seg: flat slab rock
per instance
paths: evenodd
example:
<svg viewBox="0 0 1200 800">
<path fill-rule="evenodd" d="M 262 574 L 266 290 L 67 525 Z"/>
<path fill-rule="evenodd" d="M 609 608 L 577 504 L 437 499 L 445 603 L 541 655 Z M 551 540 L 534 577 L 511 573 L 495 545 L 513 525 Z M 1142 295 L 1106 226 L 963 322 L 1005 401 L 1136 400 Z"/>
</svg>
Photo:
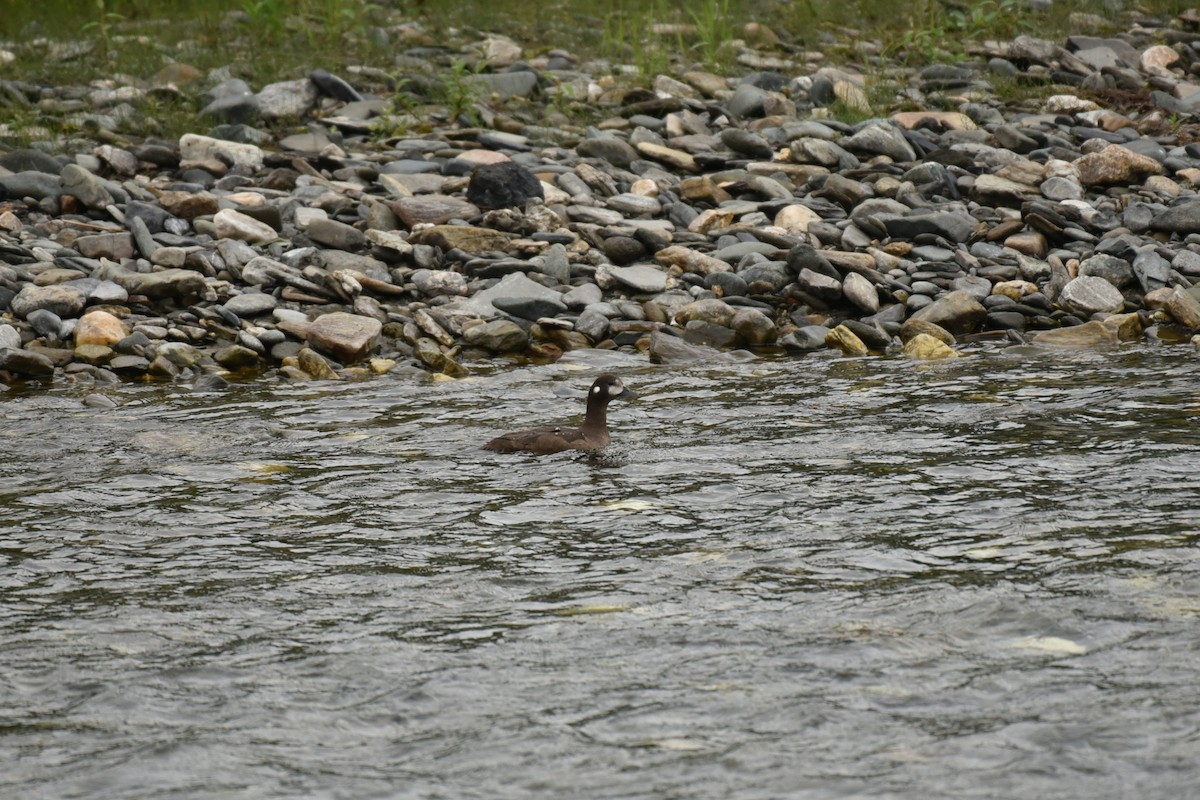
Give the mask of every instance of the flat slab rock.
<svg viewBox="0 0 1200 800">
<path fill-rule="evenodd" d="M 374 318 L 343 312 L 335 312 L 318 317 L 307 327 L 307 342 L 313 348 L 334 358 L 343 363 L 351 363 L 361 360 L 377 345 L 382 329 L 382 324 Z"/>
</svg>

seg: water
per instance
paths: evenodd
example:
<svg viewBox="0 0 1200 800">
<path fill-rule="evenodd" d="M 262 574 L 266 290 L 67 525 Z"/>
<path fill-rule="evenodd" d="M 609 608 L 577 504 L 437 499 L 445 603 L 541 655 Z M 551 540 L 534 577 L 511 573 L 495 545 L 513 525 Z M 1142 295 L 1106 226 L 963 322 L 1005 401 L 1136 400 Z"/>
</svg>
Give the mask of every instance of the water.
<svg viewBox="0 0 1200 800">
<path fill-rule="evenodd" d="M 1108 353 L 993 351 L 945 364 L 822 356 L 707 367 L 653 367 L 630 355 L 590 353 L 553 366 L 493 371 L 453 384 L 405 374 L 354 384 L 246 385 L 221 394 L 150 385 L 112 390 L 122 407 L 104 412 L 83 406 L 77 388 L 12 396 L 0 405 L 0 764 L 0 796 L 16 798 L 1036 798 L 1200 797 L 1200 433 L 1195 351 L 1145 346 Z M 617 370 L 643 398 L 611 408 L 614 444 L 602 455 L 503 456 L 476 449 L 505 430 L 577 418 L 591 376 Z"/>
</svg>

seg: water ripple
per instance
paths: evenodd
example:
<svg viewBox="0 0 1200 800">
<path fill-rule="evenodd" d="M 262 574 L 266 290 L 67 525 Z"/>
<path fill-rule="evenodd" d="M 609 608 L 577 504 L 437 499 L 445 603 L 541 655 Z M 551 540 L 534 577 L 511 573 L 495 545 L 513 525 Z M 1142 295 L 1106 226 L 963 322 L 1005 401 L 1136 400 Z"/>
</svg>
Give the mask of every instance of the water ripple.
<svg viewBox="0 0 1200 800">
<path fill-rule="evenodd" d="M 1145 346 L 1105 354 L 993 351 L 943 364 L 820 356 L 708 368 L 649 367 L 624 354 L 574 354 L 560 364 L 437 384 L 406 374 L 358 384 L 246 385 L 221 395 L 147 386 L 122 388 L 118 410 L 87 410 L 70 391 L 7 399 L 0 478 L 0 724 L 1 792 L 26 798 L 578 796 L 649 798 L 1152 796 L 1193 795 L 1200 715 L 1196 694 L 1200 579 L 1200 523 L 1194 476 L 1200 445 L 1191 352 Z M 642 400 L 612 407 L 613 446 L 602 455 L 500 456 L 477 447 L 503 429 L 577 418 L 591 373 L 618 368 Z"/>
</svg>

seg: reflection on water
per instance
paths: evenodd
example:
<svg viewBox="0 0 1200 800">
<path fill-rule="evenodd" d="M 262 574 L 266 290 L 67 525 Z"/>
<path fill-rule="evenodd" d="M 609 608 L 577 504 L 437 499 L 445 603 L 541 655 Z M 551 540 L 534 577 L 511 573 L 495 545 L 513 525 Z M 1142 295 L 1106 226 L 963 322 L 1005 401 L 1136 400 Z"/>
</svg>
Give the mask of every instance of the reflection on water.
<svg viewBox="0 0 1200 800">
<path fill-rule="evenodd" d="M 760 361 L 715 369 L 654 367 L 620 353 L 586 353 L 559 364 L 437 384 L 411 374 L 355 384 L 246 385 L 221 394 L 158 386 L 114 389 L 119 409 L 90 410 L 68 389 L 4 400 L 0 473 L 0 746 L 2 795 L 27 798 L 504 797 L 1195 797 L 1200 746 L 1200 515 L 1196 484 L 1199 398 L 1191 350 L 1142 347 L 1107 354 L 998 351 L 948 363 L 823 357 Z M 592 376 L 618 370 L 642 400 L 612 406 L 613 445 L 601 455 L 503 456 L 476 449 L 496 432 L 577 419 Z"/>
</svg>

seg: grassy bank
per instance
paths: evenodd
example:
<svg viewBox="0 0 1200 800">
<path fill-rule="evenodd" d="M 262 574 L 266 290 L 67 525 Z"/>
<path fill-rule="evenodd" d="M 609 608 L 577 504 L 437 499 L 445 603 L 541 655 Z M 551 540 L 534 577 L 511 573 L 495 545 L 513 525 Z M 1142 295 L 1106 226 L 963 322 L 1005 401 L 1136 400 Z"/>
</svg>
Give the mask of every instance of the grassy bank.
<svg viewBox="0 0 1200 800">
<path fill-rule="evenodd" d="M 467 45 L 486 31 L 510 35 L 521 44 L 527 57 L 560 47 L 586 60 L 606 60 L 631 83 L 648 83 L 657 75 L 695 64 L 717 72 L 748 72 L 753 66 L 737 63 L 738 39 L 753 42 L 761 53 L 794 57 L 818 50 L 829 54 L 834 64 L 857 64 L 870 72 L 882 61 L 916 63 L 961 61 L 975 42 L 1027 33 L 1051 39 L 1078 32 L 1105 34 L 1127 29 L 1139 13 L 1169 19 L 1195 0 L 1143 0 L 1134 12 L 1101 12 L 1107 3 L 1094 0 L 1055 0 L 1047 11 L 1030 10 L 1027 0 L 727 0 L 619 0 L 603 5 L 581 0 L 40 0 L 20 3 L 0 16 L 0 78 L 56 86 L 83 85 L 116 77 L 115 86 L 170 82 L 182 85 L 188 75 L 196 77 L 193 86 L 207 85 L 210 70 L 245 79 L 254 89 L 274 81 L 305 77 L 316 66 L 340 73 L 353 66 L 366 66 L 392 85 L 407 73 L 395 57 L 414 47 L 447 48 L 440 63 L 448 77 L 428 82 L 452 94 L 457 76 L 475 67 Z M 166 136 L 189 124 L 197 108 L 193 92 L 147 94 L 146 110 Z M 47 124 L 36 108 L 15 106 L 0 96 L 0 108 L 10 119 L 9 132 Z"/>
<path fill-rule="evenodd" d="M 404 22 L 418 22 L 433 43 L 448 43 L 466 29 L 510 34 L 533 50 L 560 47 L 581 55 L 627 63 L 649 72 L 676 57 L 725 67 L 733 52 L 724 43 L 745 35 L 745 24 L 755 22 L 773 31 L 785 48 L 827 49 L 833 41 L 847 43 L 855 39 L 878 41 L 887 55 L 926 60 L 959 56 L 972 41 L 1028 33 L 1051 37 L 1067 30 L 1072 14 L 1097 14 L 1116 29 L 1128 22 L 1093 0 L 1056 0 L 1048 11 L 1032 11 L 1025 0 L 815 0 L 619 0 L 598 13 L 598 3 L 572 0 L 170 0 L 43 0 L 19 4 L 0 17 L 0 38 L 17 57 L 0 75 L 53 81 L 102 76 L 117 71 L 145 78 L 170 61 L 188 62 L 203 70 L 228 65 L 255 82 L 294 77 L 317 65 L 332 69 L 358 63 L 388 68 L 392 53 L 406 47 Z M 1148 14 L 1170 15 L 1185 9 L 1192 0 L 1149 0 L 1136 6 Z M 87 53 L 52 48 L 48 42 L 73 42 L 86 41 Z M 38 39 L 46 40 L 44 59 L 36 59 Z"/>
</svg>

